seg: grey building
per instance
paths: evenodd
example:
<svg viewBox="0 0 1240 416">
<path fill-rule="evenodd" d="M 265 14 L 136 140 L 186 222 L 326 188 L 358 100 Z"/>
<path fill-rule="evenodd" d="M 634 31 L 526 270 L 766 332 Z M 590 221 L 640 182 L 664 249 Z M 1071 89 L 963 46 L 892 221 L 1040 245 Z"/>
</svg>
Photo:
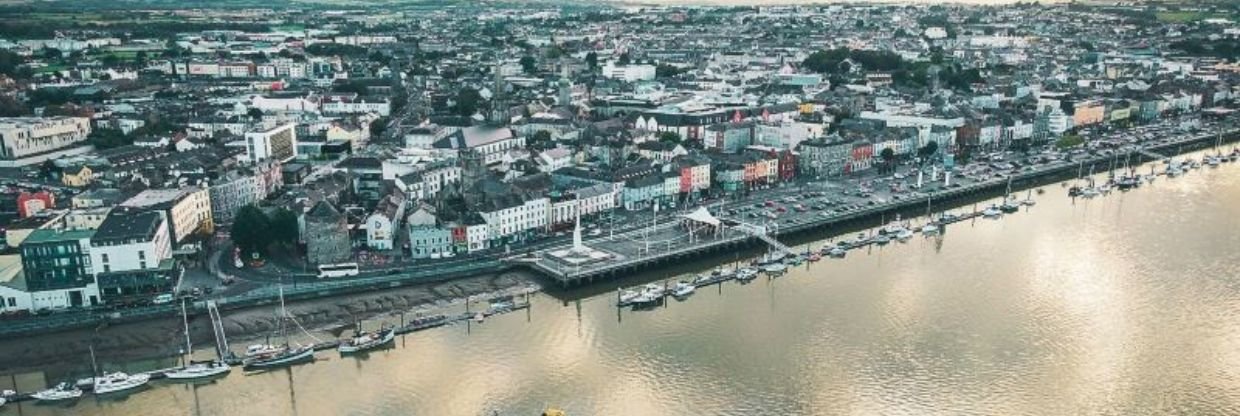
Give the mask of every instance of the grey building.
<svg viewBox="0 0 1240 416">
<path fill-rule="evenodd" d="M 303 239 L 306 245 L 307 258 L 310 263 L 317 264 L 327 264 L 345 262 L 351 258 L 351 246 L 346 217 L 326 201 L 320 201 L 303 215 Z"/>
<path fill-rule="evenodd" d="M 412 258 L 427 258 L 453 251 L 453 235 L 450 229 L 439 226 L 436 216 L 428 207 L 423 206 L 414 211 L 408 218 L 410 254 Z"/>
</svg>

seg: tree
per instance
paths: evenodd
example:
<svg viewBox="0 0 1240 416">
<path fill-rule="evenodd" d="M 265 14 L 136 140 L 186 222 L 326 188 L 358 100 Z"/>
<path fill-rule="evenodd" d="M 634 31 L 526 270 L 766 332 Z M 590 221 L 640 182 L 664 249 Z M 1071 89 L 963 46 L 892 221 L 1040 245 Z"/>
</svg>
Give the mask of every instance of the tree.
<svg viewBox="0 0 1240 416">
<path fill-rule="evenodd" d="M 523 72 L 527 74 L 532 74 L 536 72 L 536 59 L 529 55 L 527 55 L 520 58 L 519 62 Z"/>
<path fill-rule="evenodd" d="M 925 145 L 918 149 L 918 154 L 923 160 L 929 158 L 933 156 L 938 152 L 939 146 L 936 141 L 930 141 Z"/>
<path fill-rule="evenodd" d="M 269 221 L 270 233 L 272 240 L 277 243 L 292 245 L 298 240 L 299 232 L 298 219 L 296 214 L 285 208 L 281 208 L 274 212 Z"/>
<path fill-rule="evenodd" d="M 247 114 L 251 119 L 256 120 L 260 120 L 264 115 L 263 111 L 259 108 L 255 107 L 252 107 L 247 110 Z"/>
<path fill-rule="evenodd" d="M 861 19 L 857 19 L 854 24 L 855 28 L 860 29 L 865 27 L 865 21 Z"/>
<path fill-rule="evenodd" d="M 458 115 L 469 117 L 476 113 L 478 109 L 481 97 L 477 90 L 469 87 L 464 87 L 458 90 L 455 100 L 455 103 L 453 107 Z"/>
<path fill-rule="evenodd" d="M 674 77 L 681 74 L 685 72 L 685 70 L 675 66 L 666 64 L 658 64 L 656 67 L 656 77 L 663 78 Z"/>
<path fill-rule="evenodd" d="M 29 109 L 12 95 L 0 95 L 0 117 L 14 117 L 23 116 L 29 114 Z"/>
<path fill-rule="evenodd" d="M 538 130 L 532 135 L 527 143 L 527 147 L 531 149 L 546 149 L 551 147 L 552 136 L 550 132 L 546 130 Z"/>
<path fill-rule="evenodd" d="M 631 58 L 628 52 L 623 52 L 619 57 L 617 61 L 618 66 L 619 65 L 629 65 L 631 62 Z"/>
<path fill-rule="evenodd" d="M 658 135 L 658 140 L 661 142 L 675 144 L 682 144 L 682 138 L 679 134 L 675 132 L 666 131 L 662 132 Z"/>
<path fill-rule="evenodd" d="M 585 53 L 585 66 L 589 67 L 591 72 L 598 70 L 599 66 L 599 55 L 593 51 L 588 52 L 590 53 Z"/>
<path fill-rule="evenodd" d="M 16 53 L 6 49 L 7 50 L 0 50 L 0 74 L 3 74 L 13 78 L 17 78 L 18 71 L 17 70 L 18 66 L 22 64 L 24 60 L 21 56 Z"/>
<path fill-rule="evenodd" d="M 239 210 L 234 220 L 231 230 L 231 237 L 233 242 L 243 255 L 254 253 L 264 254 L 267 245 L 271 242 L 270 221 L 262 211 L 253 205 L 246 205 Z"/>
<path fill-rule="evenodd" d="M 895 160 L 895 154 L 893 148 L 884 148 L 880 153 L 880 157 L 883 161 L 886 170 L 890 170 Z"/>
<path fill-rule="evenodd" d="M 380 137 L 386 130 L 388 124 L 390 120 L 386 117 L 381 117 L 374 120 L 369 124 L 369 131 L 372 137 Z"/>
<path fill-rule="evenodd" d="M 1056 147 L 1061 150 L 1069 148 L 1078 146 L 1084 143 L 1084 140 L 1081 136 L 1073 134 L 1069 134 L 1062 137 L 1056 142 Z"/>
<path fill-rule="evenodd" d="M 88 137 L 88 143 L 92 145 L 98 150 L 113 148 L 132 144 L 133 141 L 131 137 L 127 136 L 118 129 L 108 128 L 97 128 L 92 130 Z"/>
</svg>

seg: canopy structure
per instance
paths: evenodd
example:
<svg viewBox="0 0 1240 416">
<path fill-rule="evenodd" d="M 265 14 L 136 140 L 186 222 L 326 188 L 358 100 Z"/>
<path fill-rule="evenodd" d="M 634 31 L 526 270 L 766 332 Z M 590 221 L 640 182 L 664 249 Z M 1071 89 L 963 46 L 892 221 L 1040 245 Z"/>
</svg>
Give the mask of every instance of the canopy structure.
<svg viewBox="0 0 1240 416">
<path fill-rule="evenodd" d="M 715 217 L 704 207 L 700 207 L 688 214 L 684 214 L 680 215 L 680 218 L 712 226 L 717 226 L 721 225 L 721 221 Z"/>
</svg>

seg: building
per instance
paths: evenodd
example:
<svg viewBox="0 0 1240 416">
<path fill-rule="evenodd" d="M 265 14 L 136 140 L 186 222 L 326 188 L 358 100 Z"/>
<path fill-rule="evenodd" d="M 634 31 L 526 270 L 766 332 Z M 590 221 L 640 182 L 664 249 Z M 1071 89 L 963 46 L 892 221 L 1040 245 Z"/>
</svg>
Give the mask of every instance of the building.
<svg viewBox="0 0 1240 416">
<path fill-rule="evenodd" d="M 57 308 L 91 306 L 102 303 L 100 292 L 92 271 L 90 253 L 90 241 L 96 230 L 86 230 L 36 229 L 22 242 L 18 249 L 21 256 L 22 271 L 24 279 L 20 286 L 23 291 L 29 293 L 31 309 L 37 310 Z"/>
<path fill-rule="evenodd" d="M 268 160 L 273 160 L 281 163 L 289 161 L 297 156 L 296 124 L 291 123 L 264 130 L 245 133 L 245 150 L 244 157 L 251 163 L 256 163 Z"/>
<path fill-rule="evenodd" d="M 210 235 L 214 230 L 214 224 L 209 189 L 197 187 L 184 187 L 177 189 L 152 189 L 146 190 L 123 202 L 120 206 L 131 208 L 162 211 L 169 220 L 168 224 L 174 245 L 179 245 L 195 234 Z"/>
<path fill-rule="evenodd" d="M 646 64 L 624 65 L 618 65 L 614 62 L 609 61 L 602 69 L 602 77 L 620 80 L 627 82 L 632 82 L 646 80 L 653 80 L 656 76 L 656 66 Z"/>
<path fill-rule="evenodd" d="M 450 150 L 472 149 L 482 155 L 484 164 L 489 165 L 496 164 L 502 161 L 504 154 L 513 149 L 521 149 L 525 147 L 526 141 L 524 137 L 514 135 L 513 131 L 506 127 L 482 126 L 471 126 L 456 131 L 440 139 L 433 144 L 432 148 Z"/>
<path fill-rule="evenodd" d="M 79 165 L 66 168 L 61 172 L 61 181 L 63 185 L 76 188 L 83 188 L 89 186 L 93 180 L 93 172 L 87 165 Z"/>
<path fill-rule="evenodd" d="M 234 215 L 242 207 L 259 202 L 276 190 L 283 186 L 283 177 L 281 173 L 279 164 L 271 163 L 261 163 L 252 167 L 244 167 L 230 171 L 213 181 L 209 189 L 209 197 L 214 224 L 226 224 L 231 222 Z"/>
<path fill-rule="evenodd" d="M 367 246 L 374 250 L 389 250 L 394 249 L 397 232 L 401 226 L 400 222 L 403 217 L 405 202 L 403 197 L 392 194 L 380 201 L 375 210 L 366 220 Z"/>
<path fill-rule="evenodd" d="M 407 222 L 409 230 L 410 257 L 415 258 L 423 258 L 438 257 L 446 253 L 455 252 L 455 241 L 454 234 L 452 229 L 440 226 L 434 213 L 428 206 L 421 206 L 407 217 Z"/>
<path fill-rule="evenodd" d="M 302 240 L 306 245 L 307 260 L 313 264 L 329 264 L 345 262 L 352 258 L 351 245 L 346 217 L 327 201 L 320 201 L 302 216 L 302 228 L 301 232 Z"/>
<path fill-rule="evenodd" d="M 55 198 L 53 193 L 46 191 L 41 191 L 33 193 L 23 192 L 18 195 L 16 202 L 18 214 L 19 218 L 25 218 L 55 207 Z"/>
<path fill-rule="evenodd" d="M 21 117 L 17 118 L 0 118 L 0 164 L 15 166 L 40 162 L 58 152 L 84 143 L 91 131 L 90 119 L 83 117 Z"/>
<path fill-rule="evenodd" d="M 362 114 L 373 113 L 385 117 L 390 115 L 391 110 L 390 102 L 386 99 L 378 99 L 362 97 L 346 97 L 336 96 L 325 99 L 322 103 L 321 108 L 323 113 L 335 115 L 348 114 Z"/>
<path fill-rule="evenodd" d="M 164 211 L 146 211 L 119 209 L 113 211 L 103 222 L 90 238 L 89 258 L 101 296 L 105 302 L 112 304 L 121 303 L 139 303 L 147 301 L 161 294 L 171 292 L 180 274 L 171 256 L 172 243 Z"/>
</svg>

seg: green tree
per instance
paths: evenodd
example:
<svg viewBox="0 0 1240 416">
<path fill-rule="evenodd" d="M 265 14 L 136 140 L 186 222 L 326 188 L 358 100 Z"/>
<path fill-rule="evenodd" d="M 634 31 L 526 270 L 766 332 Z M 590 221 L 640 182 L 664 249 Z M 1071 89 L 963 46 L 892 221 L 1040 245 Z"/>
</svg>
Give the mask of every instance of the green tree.
<svg viewBox="0 0 1240 416">
<path fill-rule="evenodd" d="M 536 59 L 529 55 L 527 55 L 520 58 L 519 62 L 523 72 L 527 74 L 532 74 L 536 72 Z"/>
<path fill-rule="evenodd" d="M 369 131 L 372 137 L 380 137 L 386 131 L 388 123 L 390 122 L 389 118 L 385 117 L 381 117 L 374 120 L 369 124 Z"/>
<path fill-rule="evenodd" d="M 235 217 L 231 230 L 231 238 L 236 247 L 240 250 L 243 257 L 253 253 L 264 254 L 267 245 L 272 241 L 269 219 L 260 209 L 253 205 L 246 205 L 240 209 Z"/>
<path fill-rule="evenodd" d="M 585 59 L 587 66 L 592 73 L 598 69 L 598 56 L 596 52 L 592 51 L 586 54 Z"/>
<path fill-rule="evenodd" d="M 264 115 L 263 111 L 259 108 L 255 107 L 252 107 L 247 110 L 247 114 L 251 119 L 256 120 L 260 120 Z"/>
<path fill-rule="evenodd" d="M 683 140 L 679 134 L 675 132 L 666 131 L 662 132 L 658 136 L 658 140 L 661 142 L 676 144 L 681 144 Z"/>
<path fill-rule="evenodd" d="M 631 63 L 631 58 L 628 52 L 623 52 L 619 57 L 617 61 L 617 65 L 627 65 Z"/>
<path fill-rule="evenodd" d="M 884 165 L 884 169 L 888 171 L 891 169 L 894 164 L 895 160 L 895 154 L 892 148 L 888 147 L 883 149 L 880 153 L 880 157 L 882 160 Z"/>
<path fill-rule="evenodd" d="M 297 242 L 299 235 L 298 216 L 286 208 L 281 208 L 274 212 L 269 221 L 270 232 L 272 240 L 277 243 L 291 245 Z"/>
<path fill-rule="evenodd" d="M 857 19 L 854 23 L 855 28 L 860 29 L 865 27 L 865 21 L 861 19 Z"/>
<path fill-rule="evenodd" d="M 22 57 L 16 53 L 6 49 L 7 50 L 0 50 L 0 74 L 3 74 L 16 79 L 18 74 L 17 68 L 25 61 Z"/>
<path fill-rule="evenodd" d="M 1070 135 L 1065 135 L 1058 139 L 1055 145 L 1059 149 L 1065 149 L 1075 147 L 1080 145 L 1084 143 L 1084 140 L 1082 136 L 1073 134 L 1068 134 Z"/>
<path fill-rule="evenodd" d="M 538 150 L 547 149 L 552 147 L 552 136 L 550 132 L 546 130 L 538 130 L 532 135 L 527 143 L 527 148 Z"/>
<path fill-rule="evenodd" d="M 929 158 L 933 156 L 937 153 L 939 149 L 939 144 L 935 141 L 929 141 L 927 144 L 918 149 L 918 155 L 924 160 Z"/>
<path fill-rule="evenodd" d="M 464 87 L 457 91 L 453 108 L 458 115 L 465 116 L 471 116 L 477 112 L 481 99 L 481 97 L 477 90 L 469 87 Z"/>
</svg>

